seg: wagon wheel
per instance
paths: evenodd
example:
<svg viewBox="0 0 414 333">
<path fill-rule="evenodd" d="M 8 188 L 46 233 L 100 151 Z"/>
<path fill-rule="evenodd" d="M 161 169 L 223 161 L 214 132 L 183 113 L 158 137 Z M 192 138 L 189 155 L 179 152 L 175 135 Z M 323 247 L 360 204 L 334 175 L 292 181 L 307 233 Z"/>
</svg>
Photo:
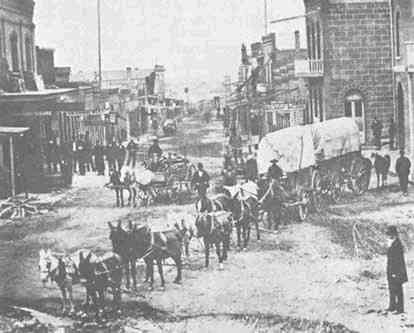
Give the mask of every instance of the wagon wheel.
<svg viewBox="0 0 414 333">
<path fill-rule="evenodd" d="M 321 175 L 319 171 L 315 169 L 314 171 L 313 169 L 312 176 L 311 185 L 313 190 L 317 192 L 319 192 L 321 191 L 321 187 L 322 179 Z"/>
<path fill-rule="evenodd" d="M 329 196 L 330 200 L 334 203 L 337 203 L 341 196 L 342 189 L 342 185 L 341 178 L 337 173 L 336 175 L 334 175 L 330 181 L 329 188 Z"/>
<path fill-rule="evenodd" d="M 360 195 L 366 192 L 369 188 L 370 180 L 371 176 L 369 172 L 367 171 L 363 171 L 357 178 L 353 178 L 352 181 L 353 188 L 352 189 L 354 193 L 355 194 Z"/>
</svg>

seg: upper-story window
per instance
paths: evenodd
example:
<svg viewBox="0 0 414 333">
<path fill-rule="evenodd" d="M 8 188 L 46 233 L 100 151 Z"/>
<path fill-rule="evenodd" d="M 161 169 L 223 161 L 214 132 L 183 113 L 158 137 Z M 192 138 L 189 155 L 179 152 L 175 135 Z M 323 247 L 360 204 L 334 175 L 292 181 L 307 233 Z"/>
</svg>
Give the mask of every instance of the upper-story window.
<svg viewBox="0 0 414 333">
<path fill-rule="evenodd" d="M 322 36 L 321 27 L 319 22 L 312 22 L 308 24 L 307 29 L 308 54 L 309 58 L 314 60 L 319 59 L 317 60 L 322 59 Z"/>
<path fill-rule="evenodd" d="M 401 45 L 400 34 L 400 27 L 401 15 L 399 11 L 396 13 L 395 24 L 395 44 L 396 56 L 399 57 L 400 57 L 401 53 Z"/>
<path fill-rule="evenodd" d="M 19 70 L 19 64 L 18 45 L 18 41 L 17 34 L 16 32 L 12 32 L 10 36 L 10 45 L 12 65 L 12 71 L 14 72 L 18 72 Z"/>
<path fill-rule="evenodd" d="M 33 70 L 33 51 L 32 42 L 30 38 L 30 37 L 27 36 L 25 40 L 25 45 L 26 63 L 26 70 L 29 72 Z"/>
</svg>

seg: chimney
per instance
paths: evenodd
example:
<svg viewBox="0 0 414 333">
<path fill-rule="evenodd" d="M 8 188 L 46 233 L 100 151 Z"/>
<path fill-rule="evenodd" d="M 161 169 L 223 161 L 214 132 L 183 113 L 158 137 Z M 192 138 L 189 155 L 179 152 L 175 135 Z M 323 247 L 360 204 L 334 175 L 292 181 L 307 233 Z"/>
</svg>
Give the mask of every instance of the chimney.
<svg viewBox="0 0 414 333">
<path fill-rule="evenodd" d="M 299 51 L 301 47 L 300 44 L 300 32 L 301 31 L 297 30 L 294 32 L 295 38 L 295 50 L 298 51 Z"/>
</svg>

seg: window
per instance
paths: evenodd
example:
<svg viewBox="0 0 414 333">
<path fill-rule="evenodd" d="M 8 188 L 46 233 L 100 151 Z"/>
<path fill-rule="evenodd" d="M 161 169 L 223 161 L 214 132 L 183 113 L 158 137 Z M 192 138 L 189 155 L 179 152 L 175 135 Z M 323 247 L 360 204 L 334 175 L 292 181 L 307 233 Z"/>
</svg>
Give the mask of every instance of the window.
<svg viewBox="0 0 414 333">
<path fill-rule="evenodd" d="M 395 44 L 396 56 L 399 57 L 400 57 L 401 53 L 400 42 L 400 12 L 398 12 L 396 13 L 395 26 Z"/>
<path fill-rule="evenodd" d="M 28 37 L 26 37 L 25 44 L 26 62 L 26 70 L 30 72 L 31 71 L 33 70 L 32 51 L 32 43 L 30 38 Z"/>
<path fill-rule="evenodd" d="M 14 72 L 18 72 L 19 70 L 19 65 L 18 46 L 17 35 L 14 31 L 10 36 L 11 55 L 12 59 L 12 71 Z"/>
<path fill-rule="evenodd" d="M 360 131 L 362 143 L 366 142 L 365 141 L 366 135 L 366 128 L 364 110 L 364 102 L 362 97 L 359 92 L 351 92 L 346 95 L 345 102 L 345 116 L 351 118 L 355 119 Z"/>
<path fill-rule="evenodd" d="M 317 59 L 321 59 L 321 36 L 320 25 L 318 22 L 316 25 L 316 47 Z"/>
</svg>

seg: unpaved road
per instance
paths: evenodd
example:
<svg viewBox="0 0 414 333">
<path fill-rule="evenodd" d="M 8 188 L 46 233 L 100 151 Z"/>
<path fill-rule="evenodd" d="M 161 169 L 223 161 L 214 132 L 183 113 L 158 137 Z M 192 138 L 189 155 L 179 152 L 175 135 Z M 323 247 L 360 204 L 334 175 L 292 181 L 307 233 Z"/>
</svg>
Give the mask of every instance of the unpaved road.
<svg viewBox="0 0 414 333">
<path fill-rule="evenodd" d="M 413 285 L 411 281 L 406 285 L 407 316 L 381 316 L 376 311 L 387 307 L 387 290 L 384 270 L 385 260 L 381 253 L 385 225 L 396 222 L 404 232 L 403 237 L 408 249 L 407 258 L 410 278 L 414 268 L 411 247 L 413 237 L 414 195 L 404 198 L 398 193 L 388 190 L 381 192 L 373 191 L 359 198 L 345 198 L 341 203 L 328 207 L 324 212 L 313 214 L 305 224 L 293 223 L 284 227 L 279 233 L 265 233 L 261 242 L 254 241 L 246 252 L 232 251 L 223 271 L 218 270 L 217 262 L 213 254 L 211 268 L 203 268 L 202 248 L 197 240 L 193 241 L 191 255 L 185 265 L 183 285 L 171 284 L 175 271 L 167 267 L 167 290 L 147 291 L 145 285 L 140 288 L 140 297 L 125 296 L 124 316 L 106 331 L 115 332 L 127 327 L 126 331 L 235 332 L 271 331 L 276 332 L 349 332 L 342 326 L 332 328 L 335 322 L 357 332 L 408 332 L 414 328 L 411 316 L 414 310 L 411 299 Z M 0 290 L 4 305 L 19 304 L 58 316 L 59 293 L 55 286 L 43 287 L 38 279 L 37 254 L 40 247 L 50 247 L 56 251 L 70 253 L 80 248 L 89 248 L 99 253 L 110 250 L 107 222 L 132 220 L 141 223 L 148 223 L 158 229 L 182 219 L 194 219 L 194 208 L 192 204 L 141 208 L 114 208 L 113 192 L 103 188 L 106 178 L 92 175 L 76 179 L 74 188 L 64 193 L 54 212 L 38 217 L 0 226 Z M 181 126 L 177 137 L 161 140 L 162 148 L 177 150 L 188 155 L 193 162 L 201 161 L 212 174 L 217 175 L 221 164 L 222 143 L 221 124 L 216 122 L 205 125 L 188 118 Z M 356 258 L 352 232 L 355 221 L 361 240 L 357 243 L 360 257 Z M 79 303 L 84 296 L 83 289 L 76 288 L 76 297 Z M 11 317 L 0 317 L 0 323 Z M 79 331 L 86 331 L 87 327 L 80 327 Z M 3 316 L 8 310 L 0 310 Z"/>
</svg>

